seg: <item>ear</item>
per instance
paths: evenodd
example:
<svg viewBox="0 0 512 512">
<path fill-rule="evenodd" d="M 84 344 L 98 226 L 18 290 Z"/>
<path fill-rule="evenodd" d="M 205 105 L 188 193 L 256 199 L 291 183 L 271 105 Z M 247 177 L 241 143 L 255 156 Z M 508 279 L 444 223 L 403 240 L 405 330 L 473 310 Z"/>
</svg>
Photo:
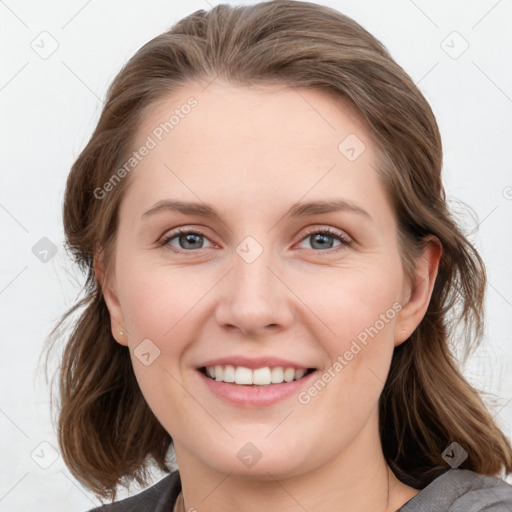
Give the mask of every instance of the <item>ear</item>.
<svg viewBox="0 0 512 512">
<path fill-rule="evenodd" d="M 399 345 L 407 339 L 417 327 L 425 315 L 429 305 L 435 282 L 438 272 L 442 254 L 442 245 L 438 238 L 432 235 L 429 238 L 428 244 L 421 255 L 416 262 L 414 282 L 405 286 L 401 312 L 399 313 L 395 328 L 395 346 Z"/>
<path fill-rule="evenodd" d="M 96 251 L 94 259 L 94 271 L 97 279 L 100 284 L 105 302 L 109 311 L 111 322 L 111 331 L 114 338 L 117 342 L 124 346 L 128 346 L 128 334 L 125 327 L 121 307 L 117 295 L 115 287 L 115 278 L 110 278 L 106 275 L 104 263 L 104 253 L 102 247 Z"/>
</svg>

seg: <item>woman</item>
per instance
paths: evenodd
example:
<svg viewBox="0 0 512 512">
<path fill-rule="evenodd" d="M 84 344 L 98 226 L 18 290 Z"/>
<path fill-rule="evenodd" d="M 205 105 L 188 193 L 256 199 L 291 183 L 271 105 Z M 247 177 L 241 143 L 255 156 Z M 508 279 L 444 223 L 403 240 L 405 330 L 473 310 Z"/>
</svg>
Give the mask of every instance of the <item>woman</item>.
<svg viewBox="0 0 512 512">
<path fill-rule="evenodd" d="M 481 339 L 485 274 L 483 261 L 450 217 L 441 181 L 442 149 L 438 127 L 429 105 L 410 78 L 371 34 L 336 10 L 306 2 L 274 1 L 245 7 L 220 6 L 192 14 L 141 48 L 114 80 L 96 130 L 69 174 L 64 207 L 64 224 L 69 248 L 88 274 L 87 294 L 63 319 L 84 306 L 66 346 L 60 377 L 59 441 L 64 460 L 76 478 L 102 498 L 116 499 L 116 486 L 133 480 L 146 485 L 149 462 L 169 473 L 166 457 L 172 447 L 179 468 L 149 489 L 100 510 L 205 511 L 370 511 L 509 510 L 512 506 L 512 487 L 497 476 L 512 473 L 512 448 L 473 387 L 464 379 L 448 346 L 455 335 L 455 317 L 462 323 L 467 354 Z"/>
</svg>

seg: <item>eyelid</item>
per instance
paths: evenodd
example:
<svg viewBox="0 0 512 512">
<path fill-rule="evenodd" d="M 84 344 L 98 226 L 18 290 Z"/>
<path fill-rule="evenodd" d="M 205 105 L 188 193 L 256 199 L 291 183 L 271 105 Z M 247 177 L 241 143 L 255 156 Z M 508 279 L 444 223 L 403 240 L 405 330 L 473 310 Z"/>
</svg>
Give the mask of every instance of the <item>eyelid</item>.
<svg viewBox="0 0 512 512">
<path fill-rule="evenodd" d="M 339 239 L 346 244 L 349 244 L 353 242 L 352 238 L 347 235 L 344 231 L 335 228 L 329 227 L 317 227 L 319 226 L 308 229 L 302 236 L 301 241 L 310 236 L 317 233 L 323 234 L 321 233 L 327 234 L 334 237 Z"/>
</svg>

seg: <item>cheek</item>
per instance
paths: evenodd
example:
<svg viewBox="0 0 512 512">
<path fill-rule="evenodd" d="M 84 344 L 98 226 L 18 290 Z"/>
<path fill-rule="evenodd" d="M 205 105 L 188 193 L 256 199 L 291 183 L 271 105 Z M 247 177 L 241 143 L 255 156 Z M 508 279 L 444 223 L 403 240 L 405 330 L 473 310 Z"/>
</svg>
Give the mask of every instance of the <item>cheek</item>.
<svg viewBox="0 0 512 512">
<path fill-rule="evenodd" d="M 159 421 L 168 429 L 173 429 L 190 398 L 180 384 L 183 379 L 180 370 L 180 360 L 188 348 L 191 324 L 194 318 L 193 305 L 199 301 L 199 290 L 190 284 L 179 270 L 166 268 L 160 264 L 155 266 L 133 265 L 124 269 L 122 304 L 123 315 L 128 325 L 130 354 L 135 375 L 144 398 Z"/>
<path fill-rule="evenodd" d="M 129 261 L 120 262 L 118 269 L 120 297 L 122 312 L 129 335 L 129 344 L 132 363 L 136 377 L 144 397 L 157 416 L 159 410 L 166 410 L 170 407 L 169 403 L 176 404 L 188 403 L 189 398 L 178 383 L 182 378 L 179 365 L 190 344 L 191 333 L 197 328 L 198 320 L 197 315 L 200 310 L 200 302 L 215 281 L 214 276 L 201 276 L 188 270 L 161 265 L 134 258 Z M 169 395 L 174 399 L 170 402 L 166 399 Z"/>
<path fill-rule="evenodd" d="M 176 334 L 187 323 L 189 314 L 205 295 L 210 287 L 208 278 L 203 279 L 188 269 L 173 268 L 160 264 L 152 264 L 146 263 L 142 260 L 139 264 L 133 263 L 123 269 L 121 290 L 123 315 L 127 324 L 129 332 L 137 339 L 149 338 L 162 341 L 176 338 Z"/>
<path fill-rule="evenodd" d="M 318 281 L 314 285 L 314 280 L 310 280 L 299 289 L 304 302 L 310 306 L 312 311 L 330 328 L 331 338 L 341 351 L 346 346 L 347 342 L 360 336 L 364 342 L 366 329 L 371 329 L 375 336 L 375 328 L 386 337 L 390 331 L 400 307 L 398 300 L 401 288 L 401 278 L 394 265 L 390 264 L 382 267 L 368 265 L 360 268 L 350 268 L 334 269 L 327 278 Z"/>
<path fill-rule="evenodd" d="M 329 326 L 330 330 L 323 329 L 322 342 L 332 363 L 330 372 L 339 387 L 351 391 L 347 393 L 340 393 L 337 397 L 340 406 L 347 405 L 347 401 L 355 401 L 367 399 L 372 404 L 382 389 L 388 373 L 394 347 L 395 322 L 402 305 L 398 300 L 401 281 L 399 275 L 391 267 L 387 273 L 369 268 L 362 270 L 342 271 L 322 293 L 316 292 L 310 294 L 308 304 L 312 304 L 312 310 Z"/>
</svg>

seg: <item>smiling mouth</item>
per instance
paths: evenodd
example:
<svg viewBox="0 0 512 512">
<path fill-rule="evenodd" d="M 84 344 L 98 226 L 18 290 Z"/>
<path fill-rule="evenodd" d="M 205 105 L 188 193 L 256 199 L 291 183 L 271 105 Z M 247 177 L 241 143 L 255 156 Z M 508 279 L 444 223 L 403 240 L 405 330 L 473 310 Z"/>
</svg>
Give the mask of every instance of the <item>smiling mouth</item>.
<svg viewBox="0 0 512 512">
<path fill-rule="evenodd" d="M 299 380 L 317 370 L 314 368 L 300 369 L 281 367 L 264 367 L 253 370 L 242 366 L 224 365 L 217 365 L 209 367 L 202 367 L 198 369 L 203 375 L 212 380 L 219 382 L 230 383 L 235 385 L 254 386 L 264 386 L 281 384 Z"/>
</svg>

